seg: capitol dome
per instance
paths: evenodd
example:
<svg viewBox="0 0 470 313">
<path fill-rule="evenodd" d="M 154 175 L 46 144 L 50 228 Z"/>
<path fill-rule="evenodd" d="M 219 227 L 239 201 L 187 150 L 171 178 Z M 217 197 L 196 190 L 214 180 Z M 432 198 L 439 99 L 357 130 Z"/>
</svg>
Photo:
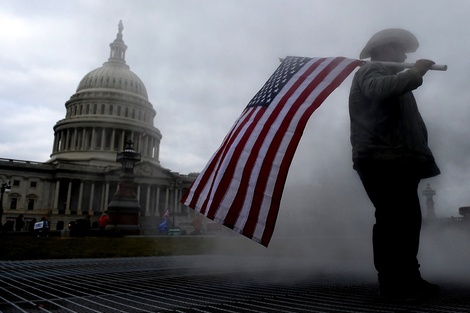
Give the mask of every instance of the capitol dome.
<svg viewBox="0 0 470 313">
<path fill-rule="evenodd" d="M 136 149 L 142 156 L 142 160 L 159 165 L 159 148 L 162 135 L 153 123 L 156 112 L 152 105 L 148 100 L 147 90 L 141 79 L 131 71 L 125 60 L 125 55 L 127 48 L 122 38 L 123 24 L 119 22 L 117 38 L 110 44 L 110 55 L 108 61 L 101 67 L 87 73 L 79 83 L 76 91 L 65 104 L 66 112 L 65 118 L 57 122 L 54 128 L 54 140 L 53 151 L 49 162 L 68 162 L 78 164 L 105 166 L 117 166 L 116 159 L 116 153 L 122 150 L 128 140 L 132 141 Z"/>
<path fill-rule="evenodd" d="M 96 69 L 88 73 L 80 82 L 76 91 L 77 93 L 88 89 L 103 88 L 108 88 L 117 89 L 130 92 L 141 96 L 148 100 L 147 91 L 145 86 L 139 77 L 129 69 L 128 65 L 115 61 L 110 61 L 105 63 L 102 67 Z"/>
<path fill-rule="evenodd" d="M 123 26 L 121 22 L 119 24 L 119 31 L 115 40 L 110 45 L 111 50 L 108 62 L 105 62 L 102 67 L 96 69 L 86 74 L 79 84 L 76 91 L 77 93 L 89 89 L 110 89 L 117 89 L 133 93 L 141 96 L 148 100 L 147 90 L 140 78 L 134 73 L 130 69 L 125 60 L 125 54 L 127 47 L 122 38 L 122 34 Z"/>
</svg>

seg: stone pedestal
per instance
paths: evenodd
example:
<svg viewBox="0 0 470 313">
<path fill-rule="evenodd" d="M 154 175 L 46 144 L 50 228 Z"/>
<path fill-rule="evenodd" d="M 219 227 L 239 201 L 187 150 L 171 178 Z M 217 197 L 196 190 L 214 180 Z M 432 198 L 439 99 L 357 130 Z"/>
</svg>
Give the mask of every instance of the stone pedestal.
<svg viewBox="0 0 470 313">
<path fill-rule="evenodd" d="M 117 235 L 137 235 L 140 233 L 139 218 L 141 208 L 136 195 L 133 191 L 133 182 L 120 182 L 116 193 L 111 201 L 108 205 L 108 224 L 106 227 L 106 231 L 114 232 Z"/>
<path fill-rule="evenodd" d="M 135 192 L 134 175 L 134 164 L 140 161 L 140 154 L 134 151 L 131 141 L 127 141 L 124 151 L 118 154 L 117 159 L 118 162 L 122 163 L 122 173 L 120 176 L 120 181 L 118 185 L 117 190 L 108 206 L 108 224 L 105 229 L 110 235 L 136 235 L 140 234 L 139 216 L 141 208 Z"/>
</svg>

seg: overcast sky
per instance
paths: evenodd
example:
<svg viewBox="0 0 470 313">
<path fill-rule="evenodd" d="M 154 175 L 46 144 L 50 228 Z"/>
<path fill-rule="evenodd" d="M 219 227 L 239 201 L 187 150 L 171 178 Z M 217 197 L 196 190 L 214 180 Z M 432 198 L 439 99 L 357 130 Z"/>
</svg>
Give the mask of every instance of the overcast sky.
<svg viewBox="0 0 470 313">
<path fill-rule="evenodd" d="M 355 58 L 372 34 L 385 28 L 396 27 L 408 29 L 416 35 L 420 43 L 419 51 L 409 55 L 408 62 L 425 57 L 449 66 L 448 72 L 429 72 L 422 87 L 414 92 L 428 128 L 431 146 L 443 175 L 423 181 L 421 190 L 429 183 L 437 192 L 435 199 L 437 216 L 457 216 L 458 207 L 470 204 L 470 142 L 468 133 L 470 129 L 470 90 L 468 86 L 470 39 L 470 1 L 415 1 L 252 0 L 195 1 L 179 0 L 139 0 L 13 1 L 1 0 L 0 8 L 0 157 L 44 162 L 49 159 L 53 141 L 53 125 L 65 116 L 65 103 L 74 93 L 81 79 L 89 72 L 101 66 L 109 58 L 109 44 L 115 39 L 119 20 L 124 24 L 123 38 L 127 46 L 126 60 L 132 71 L 140 77 L 146 86 L 150 101 L 156 110 L 155 125 L 162 133 L 160 162 L 162 166 L 181 173 L 200 172 L 245 106 L 279 65 L 278 57 L 291 56 L 343 56 Z M 324 103 L 311 118 L 303 136 L 289 174 L 288 183 L 314 186 L 327 182 L 338 189 L 331 193 L 343 195 L 351 185 L 359 192 L 361 186 L 351 166 L 347 101 L 351 76 Z"/>
</svg>

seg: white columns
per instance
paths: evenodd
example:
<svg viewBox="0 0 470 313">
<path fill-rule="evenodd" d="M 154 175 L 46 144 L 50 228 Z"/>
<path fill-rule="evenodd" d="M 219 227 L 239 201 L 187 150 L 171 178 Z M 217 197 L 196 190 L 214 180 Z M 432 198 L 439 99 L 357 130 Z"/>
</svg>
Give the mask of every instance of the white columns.
<svg viewBox="0 0 470 313">
<path fill-rule="evenodd" d="M 78 215 L 82 215 L 82 206 L 83 190 L 83 181 L 80 181 L 79 194 L 78 202 L 77 213 Z"/>
<path fill-rule="evenodd" d="M 149 184 L 147 187 L 147 193 L 145 207 L 145 216 L 150 216 L 150 201 L 151 191 L 151 187 Z"/>
<path fill-rule="evenodd" d="M 105 205 L 105 196 L 106 188 L 106 184 L 103 184 L 101 188 L 101 196 L 100 207 L 98 209 L 99 212 L 103 212 L 107 205 Z"/>
<path fill-rule="evenodd" d="M 70 129 L 67 129 L 66 132 L 66 144 L 65 149 L 66 151 L 70 150 L 71 144 L 71 133 Z"/>
<path fill-rule="evenodd" d="M 175 188 L 174 191 L 174 212 L 182 213 L 181 212 L 181 208 L 179 204 L 179 196 L 180 190 Z"/>
<path fill-rule="evenodd" d="M 105 139 L 106 141 L 105 135 L 106 133 L 105 128 L 101 128 L 101 144 L 99 148 L 99 150 L 104 150 L 105 144 Z"/>
<path fill-rule="evenodd" d="M 125 132 L 123 129 L 122 134 L 122 135 L 120 139 L 121 139 L 120 146 L 118 147 L 118 151 L 123 150 L 123 149 L 125 145 L 126 138 L 125 137 Z"/>
<path fill-rule="evenodd" d="M 82 139 L 80 145 L 80 150 L 85 150 L 88 148 L 86 148 L 87 132 L 87 128 L 83 128 L 82 131 Z"/>
<path fill-rule="evenodd" d="M 93 210 L 94 195 L 95 185 L 93 181 L 91 184 L 90 198 L 89 201 L 89 205 L 88 210 Z"/>
<path fill-rule="evenodd" d="M 94 128 L 92 128 L 91 143 L 90 150 L 94 150 L 97 149 L 96 144 L 96 129 Z"/>
<path fill-rule="evenodd" d="M 166 188 L 165 197 L 165 208 L 163 209 L 167 210 L 165 209 L 170 209 L 169 206 L 169 190 L 170 189 Z"/>
<path fill-rule="evenodd" d="M 52 152 L 55 153 L 57 150 L 58 152 L 58 140 L 59 132 L 56 132 L 54 136 L 54 139 Z"/>
<path fill-rule="evenodd" d="M 74 128 L 72 130 L 72 144 L 70 146 L 70 150 L 76 150 L 77 146 L 77 130 L 78 129 Z"/>
<path fill-rule="evenodd" d="M 156 189 L 156 203 L 155 207 L 154 216 L 158 216 L 157 214 L 159 213 L 160 209 L 159 204 L 160 206 L 160 189 L 159 185 Z"/>
<path fill-rule="evenodd" d="M 60 180 L 57 180 L 55 184 L 54 200 L 53 207 L 54 213 L 58 214 L 58 203 L 60 187 Z"/>
<path fill-rule="evenodd" d="M 115 133 L 116 131 L 113 127 L 112 131 L 110 143 L 110 151 L 115 151 L 114 149 L 115 137 Z"/>
<path fill-rule="evenodd" d="M 106 208 L 108 204 L 109 194 L 109 190 L 110 184 L 107 182 L 105 186 L 105 190 L 104 203 L 104 208 Z M 101 211 L 105 211 L 105 209 L 101 209 L 103 210 L 99 210 Z"/>
<path fill-rule="evenodd" d="M 66 214 L 70 214 L 71 213 L 70 210 L 71 195 L 72 187 L 72 182 L 70 179 L 68 186 L 67 194 L 66 207 Z"/>
</svg>

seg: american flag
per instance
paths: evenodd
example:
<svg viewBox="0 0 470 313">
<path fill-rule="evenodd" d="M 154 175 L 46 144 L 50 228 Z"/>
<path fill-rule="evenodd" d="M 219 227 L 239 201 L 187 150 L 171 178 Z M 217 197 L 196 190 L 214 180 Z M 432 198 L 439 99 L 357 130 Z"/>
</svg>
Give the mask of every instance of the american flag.
<svg viewBox="0 0 470 313">
<path fill-rule="evenodd" d="M 294 57 L 286 57 L 271 77 L 248 104 L 204 169 L 198 176 L 182 199 L 182 203 L 192 208 L 209 218 L 267 247 L 273 234 L 288 170 L 309 117 L 344 79 L 359 65 L 362 61 L 342 57 L 320 58 Z"/>
</svg>

